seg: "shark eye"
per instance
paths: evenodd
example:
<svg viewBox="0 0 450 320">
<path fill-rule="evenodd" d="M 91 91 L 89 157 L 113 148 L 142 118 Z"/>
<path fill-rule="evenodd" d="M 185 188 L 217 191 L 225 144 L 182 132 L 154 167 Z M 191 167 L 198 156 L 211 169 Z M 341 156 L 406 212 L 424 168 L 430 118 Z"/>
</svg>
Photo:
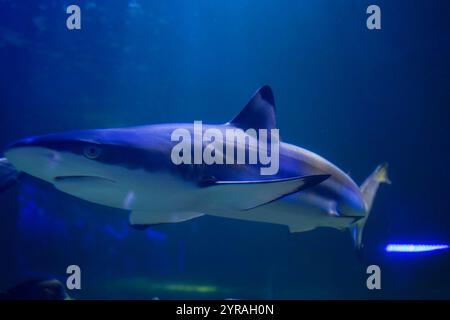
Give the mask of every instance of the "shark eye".
<svg viewBox="0 0 450 320">
<path fill-rule="evenodd" d="M 84 148 L 83 152 L 85 156 L 86 157 L 90 159 L 95 159 L 99 157 L 102 151 L 100 147 L 92 145 L 91 145 Z"/>
</svg>

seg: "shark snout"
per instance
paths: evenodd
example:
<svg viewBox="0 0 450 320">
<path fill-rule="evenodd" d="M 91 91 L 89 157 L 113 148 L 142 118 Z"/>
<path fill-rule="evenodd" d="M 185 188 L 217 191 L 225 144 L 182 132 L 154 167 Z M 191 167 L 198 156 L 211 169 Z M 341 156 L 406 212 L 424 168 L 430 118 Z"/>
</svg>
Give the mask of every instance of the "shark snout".
<svg viewBox="0 0 450 320">
<path fill-rule="evenodd" d="M 5 154 L 12 150 L 17 149 L 23 147 L 29 147 L 36 146 L 38 143 L 39 139 L 36 137 L 29 137 L 19 140 L 15 141 L 6 146 L 5 150 Z"/>
<path fill-rule="evenodd" d="M 38 178 L 52 183 L 54 177 L 60 175 L 61 170 L 62 158 L 61 152 L 54 148 L 51 144 L 55 139 L 55 135 L 46 135 L 42 136 L 38 136 L 25 138 L 14 142 L 7 146 L 4 152 L 5 157 L 9 160 L 17 170 Z"/>
<path fill-rule="evenodd" d="M 21 141 L 9 146 L 5 152 L 5 156 L 13 165 L 18 171 L 21 171 L 44 180 L 49 181 L 56 175 L 60 159 L 60 156 L 58 152 L 43 147 L 35 146 L 24 141 Z"/>
<path fill-rule="evenodd" d="M 62 134 L 53 134 L 22 139 L 11 144 L 7 147 L 4 153 L 9 162 L 19 171 L 23 172 L 40 179 L 44 180 L 53 184 L 57 183 L 59 184 L 77 181 L 93 181 L 86 178 L 102 178 L 106 180 L 115 181 L 109 175 L 102 170 L 102 165 L 94 161 L 101 152 L 101 148 L 93 144 L 81 140 L 73 139 L 67 135 Z"/>
</svg>

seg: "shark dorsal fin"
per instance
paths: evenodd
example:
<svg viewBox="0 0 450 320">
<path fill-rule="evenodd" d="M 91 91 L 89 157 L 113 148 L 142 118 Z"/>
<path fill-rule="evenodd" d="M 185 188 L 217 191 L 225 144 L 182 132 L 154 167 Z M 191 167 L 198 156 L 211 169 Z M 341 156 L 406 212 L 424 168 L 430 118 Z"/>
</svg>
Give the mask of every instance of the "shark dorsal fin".
<svg viewBox="0 0 450 320">
<path fill-rule="evenodd" d="M 251 128 L 256 129 L 272 129 L 276 128 L 275 105 L 272 89 L 267 85 L 262 87 L 255 93 L 247 104 L 235 118 L 229 122 L 229 124 L 244 130 Z"/>
</svg>

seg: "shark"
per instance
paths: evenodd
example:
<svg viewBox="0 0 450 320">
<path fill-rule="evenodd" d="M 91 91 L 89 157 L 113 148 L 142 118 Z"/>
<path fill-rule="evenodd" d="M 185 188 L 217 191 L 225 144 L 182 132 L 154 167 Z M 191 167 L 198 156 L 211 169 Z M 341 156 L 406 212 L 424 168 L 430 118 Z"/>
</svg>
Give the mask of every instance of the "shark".
<svg viewBox="0 0 450 320">
<path fill-rule="evenodd" d="M 261 163 L 246 164 L 235 162 L 231 164 L 174 163 L 170 157 L 177 142 L 172 140 L 172 133 L 180 128 L 195 135 L 194 123 L 169 123 L 133 127 L 70 131 L 29 137 L 9 144 L 4 151 L 5 158 L 0 159 L 0 190 L 8 188 L 23 175 L 27 174 L 52 184 L 56 189 L 81 199 L 106 206 L 128 210 L 130 226 L 140 229 L 153 225 L 167 223 L 178 223 L 209 215 L 233 219 L 284 225 L 293 233 L 309 231 L 321 227 L 350 230 L 357 249 L 363 246 L 362 235 L 380 183 L 390 183 L 387 172 L 387 164 L 379 165 L 359 187 L 350 176 L 326 159 L 308 150 L 283 141 L 279 142 L 279 167 L 277 173 L 270 175 L 260 175 Z M 201 130 L 213 129 L 223 133 L 230 128 L 244 130 L 277 129 L 274 95 L 271 88 L 266 85 L 258 89 L 241 111 L 231 121 L 221 124 L 204 124 Z M 248 146 L 234 144 L 226 151 L 249 147 Z"/>
</svg>

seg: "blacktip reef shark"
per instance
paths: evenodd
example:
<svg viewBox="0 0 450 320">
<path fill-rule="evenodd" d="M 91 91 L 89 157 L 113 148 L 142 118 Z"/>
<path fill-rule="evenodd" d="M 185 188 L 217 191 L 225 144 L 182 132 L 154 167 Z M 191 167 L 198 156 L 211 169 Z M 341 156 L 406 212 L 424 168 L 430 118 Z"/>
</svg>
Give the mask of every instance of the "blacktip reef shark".
<svg viewBox="0 0 450 320">
<path fill-rule="evenodd" d="M 49 182 L 59 190 L 79 198 L 99 204 L 131 211 L 129 218 L 130 225 L 139 228 L 155 224 L 187 221 L 205 215 L 285 225 L 293 232 L 304 232 L 319 227 L 350 228 L 357 248 L 362 247 L 362 233 L 380 183 L 389 183 L 386 164 L 378 166 L 360 187 L 345 173 L 327 160 L 312 152 L 291 144 L 279 142 L 279 170 L 275 175 L 265 176 L 260 175 L 261 164 L 173 164 L 170 153 L 177 142 L 170 139 L 173 131 L 180 128 L 193 132 L 194 123 L 182 124 L 161 124 L 126 128 L 85 130 L 31 137 L 13 143 L 7 147 L 4 153 L 6 158 L 0 159 L 0 189 L 12 185 L 19 175 L 24 173 Z M 218 125 L 203 125 L 203 131 L 212 128 L 222 131 L 232 128 L 245 130 L 276 129 L 274 97 L 270 86 L 263 86 L 254 95 L 238 115 L 231 121 Z"/>
</svg>

